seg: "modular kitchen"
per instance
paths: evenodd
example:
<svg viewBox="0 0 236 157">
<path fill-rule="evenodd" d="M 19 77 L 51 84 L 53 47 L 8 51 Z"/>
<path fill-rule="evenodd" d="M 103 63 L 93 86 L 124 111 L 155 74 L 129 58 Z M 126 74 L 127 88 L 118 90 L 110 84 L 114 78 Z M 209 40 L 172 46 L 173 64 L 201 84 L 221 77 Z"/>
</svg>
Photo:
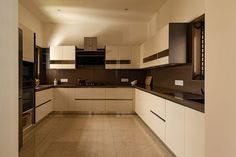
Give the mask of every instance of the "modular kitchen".
<svg viewBox="0 0 236 157">
<path fill-rule="evenodd" d="M 18 28 L 13 31 L 2 32 L 11 35 L 15 34 L 18 38 L 8 43 L 1 39 L 4 50 L 14 51 L 14 61 L 1 60 L 5 65 L 1 86 L 6 90 L 8 84 L 9 91 L 3 92 L 3 104 L 12 101 L 14 105 L 2 105 L 2 117 L 9 117 L 9 123 L 3 123 L 2 135 L 10 134 L 13 136 L 1 136 L 2 141 L 8 141 L 0 149 L 0 157 L 149 157 L 216 157 L 220 156 L 235 157 L 235 136 L 233 132 L 235 128 L 233 117 L 235 110 L 232 99 L 234 84 L 228 85 L 227 78 L 234 78 L 233 71 L 229 70 L 232 77 L 227 76 L 229 71 L 228 64 L 234 64 L 233 59 L 236 55 L 227 58 L 232 61 L 225 61 L 226 55 L 220 56 L 218 52 L 223 44 L 228 45 L 227 51 L 231 50 L 228 42 L 219 42 L 221 37 L 226 38 L 225 34 L 228 30 L 222 31 L 223 24 L 229 26 L 228 19 L 220 17 L 216 8 L 229 6 L 233 6 L 233 2 L 226 2 L 225 6 L 218 2 L 213 5 L 213 0 L 99 0 L 95 1 L 91 0 L 9 0 L 13 3 L 6 3 L 7 7 L 2 9 L 6 11 L 9 9 L 12 13 L 8 15 L 10 20 L 4 24 L 10 23 Z M 217 85 L 215 84 L 220 78 L 224 83 Z M 225 15 L 229 15 L 226 9 L 222 9 Z M 216 23 L 218 17 L 224 22 Z M 18 15 L 14 21 L 12 15 Z M 7 30 L 13 27 L 3 27 Z M 226 96 L 226 91 L 232 91 Z M 226 142 L 229 148 L 225 148 Z"/>
</svg>

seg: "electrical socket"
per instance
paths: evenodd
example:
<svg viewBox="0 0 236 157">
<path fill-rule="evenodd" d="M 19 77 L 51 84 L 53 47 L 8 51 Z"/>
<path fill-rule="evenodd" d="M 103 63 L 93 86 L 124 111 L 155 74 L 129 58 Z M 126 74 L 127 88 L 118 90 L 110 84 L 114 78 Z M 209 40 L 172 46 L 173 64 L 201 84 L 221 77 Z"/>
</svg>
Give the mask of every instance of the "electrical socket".
<svg viewBox="0 0 236 157">
<path fill-rule="evenodd" d="M 182 80 L 175 80 L 175 85 L 178 86 L 184 86 L 184 81 Z"/>
<path fill-rule="evenodd" d="M 124 83 L 130 82 L 129 81 L 129 79 L 127 78 L 121 78 L 121 82 Z"/>
<path fill-rule="evenodd" d="M 63 78 L 65 79 L 60 79 L 60 82 L 65 83 L 69 82 L 68 81 L 68 78 Z"/>
</svg>

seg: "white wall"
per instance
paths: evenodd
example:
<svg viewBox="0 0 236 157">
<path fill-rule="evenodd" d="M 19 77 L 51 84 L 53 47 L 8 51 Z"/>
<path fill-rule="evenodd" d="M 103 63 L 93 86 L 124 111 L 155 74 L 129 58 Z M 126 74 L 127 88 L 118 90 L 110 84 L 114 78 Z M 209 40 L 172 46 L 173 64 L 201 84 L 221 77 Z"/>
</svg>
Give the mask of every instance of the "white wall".
<svg viewBox="0 0 236 157">
<path fill-rule="evenodd" d="M 89 37 L 93 36 L 97 36 L 98 38 L 98 46 L 101 47 L 105 47 L 103 46 L 107 44 L 116 45 L 135 45 L 140 44 L 146 40 L 147 32 L 146 33 L 147 28 L 147 24 L 145 23 L 114 23 L 112 22 L 104 23 L 100 22 L 102 23 L 92 23 L 70 24 L 45 24 L 43 25 L 44 35 L 44 47 L 48 47 L 51 45 L 76 45 L 83 48 L 83 43 L 85 35 Z"/>
<path fill-rule="evenodd" d="M 23 6 L 20 3 L 19 6 L 19 24 L 22 25 L 23 25 L 32 31 L 36 33 L 36 45 L 42 47 L 43 45 L 43 37 L 42 22 L 35 16 L 30 12 Z"/>
<path fill-rule="evenodd" d="M 206 0 L 206 80 L 205 84 L 206 88 L 206 143 L 206 157 L 236 157 L 236 48 L 235 44 L 236 28 L 236 1 L 234 0 L 219 1 L 215 0 Z"/>
<path fill-rule="evenodd" d="M 1 25 L 0 34 L 0 70 L 1 74 L 0 81 L 0 157 L 18 157 L 18 15 L 17 17 L 18 11 L 18 0 L 0 0 L 0 17 Z"/>
<path fill-rule="evenodd" d="M 147 54 L 155 52 L 158 48 L 159 45 L 158 45 L 154 43 L 158 43 L 157 40 L 158 40 L 156 36 L 158 30 L 159 30 L 165 26 L 169 23 L 174 22 L 189 22 L 202 15 L 205 13 L 205 0 L 168 0 L 153 17 L 148 24 L 147 34 L 148 40 L 143 43 L 141 47 L 142 51 L 142 53 L 147 53 Z M 140 56 L 143 57 L 143 56 L 144 55 Z"/>
</svg>

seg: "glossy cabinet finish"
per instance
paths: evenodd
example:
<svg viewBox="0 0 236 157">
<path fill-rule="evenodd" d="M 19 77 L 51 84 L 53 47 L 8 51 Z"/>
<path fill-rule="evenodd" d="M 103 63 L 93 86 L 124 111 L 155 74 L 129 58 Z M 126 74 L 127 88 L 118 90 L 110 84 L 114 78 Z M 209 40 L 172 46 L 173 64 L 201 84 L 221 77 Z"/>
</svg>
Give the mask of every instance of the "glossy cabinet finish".
<svg viewBox="0 0 236 157">
<path fill-rule="evenodd" d="M 54 62 L 57 61 L 58 63 L 50 63 L 50 69 L 75 69 L 75 55 L 76 51 L 75 46 L 50 46 L 50 60 L 51 62 L 54 61 Z M 64 63 L 67 61 L 72 61 L 72 63 Z"/>
<path fill-rule="evenodd" d="M 74 101 L 75 95 L 75 89 L 71 88 L 55 88 L 54 91 L 54 111 L 68 111 L 74 106 L 75 100 Z"/>
<path fill-rule="evenodd" d="M 34 44 L 34 32 L 29 29 L 26 27 L 22 25 L 20 25 L 21 30 L 22 28 L 23 34 L 23 60 L 26 61 L 30 62 L 34 62 L 34 47 L 35 49 Z"/>
<path fill-rule="evenodd" d="M 205 157 L 205 117 L 204 113 L 195 110 L 167 100 L 159 97 L 138 89 L 135 89 L 135 111 L 139 116 L 149 127 L 153 131 L 172 151 L 177 157 Z"/>
<path fill-rule="evenodd" d="M 205 117 L 203 113 L 193 110 L 189 108 L 185 108 L 185 157 L 205 157 Z"/>
<path fill-rule="evenodd" d="M 111 64 L 106 64 L 106 69 L 138 69 L 140 64 L 140 47 L 138 46 L 113 46 L 109 45 L 107 46 L 106 47 L 106 61 L 111 61 L 109 60 L 116 61 L 120 61 L 124 60 L 126 61 L 130 61 L 130 63 L 128 64 L 117 63 Z"/>
<path fill-rule="evenodd" d="M 170 101 L 167 101 L 166 104 L 166 143 L 169 148 L 175 153 L 177 157 L 184 157 L 185 151 L 185 107 Z"/>
<path fill-rule="evenodd" d="M 48 89 L 46 90 L 41 91 L 37 92 L 36 93 L 36 102 L 35 117 L 36 123 L 43 119 L 45 117 L 50 113 L 53 111 L 53 89 Z"/>
</svg>

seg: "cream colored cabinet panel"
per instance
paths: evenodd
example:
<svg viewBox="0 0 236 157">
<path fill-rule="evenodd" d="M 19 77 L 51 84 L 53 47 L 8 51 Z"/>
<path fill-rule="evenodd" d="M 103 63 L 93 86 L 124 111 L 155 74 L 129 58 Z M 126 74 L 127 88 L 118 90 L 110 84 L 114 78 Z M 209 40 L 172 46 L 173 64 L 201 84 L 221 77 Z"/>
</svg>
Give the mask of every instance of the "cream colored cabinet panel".
<svg viewBox="0 0 236 157">
<path fill-rule="evenodd" d="M 177 157 L 184 157 L 185 151 L 185 107 L 170 101 L 166 101 L 166 143 L 169 148 L 174 152 Z"/>
<path fill-rule="evenodd" d="M 128 46 L 119 46 L 118 49 L 118 54 L 119 60 L 131 60 L 132 58 L 132 47 Z"/>
<path fill-rule="evenodd" d="M 62 64 L 51 64 L 49 65 L 50 69 L 62 69 Z"/>
<path fill-rule="evenodd" d="M 36 111 L 36 118 L 35 116 L 36 120 L 36 123 L 43 119 L 43 118 L 53 111 L 52 108 L 53 108 L 53 104 L 51 100 L 50 102 L 48 102 L 45 104 L 41 106 L 37 107 L 35 113 Z"/>
<path fill-rule="evenodd" d="M 91 103 L 92 111 L 92 112 L 97 113 L 101 113 L 102 111 L 102 113 L 106 112 L 106 101 L 104 100 L 93 100 L 91 101 L 92 105 Z"/>
<path fill-rule="evenodd" d="M 92 100 L 76 100 L 75 107 L 74 105 L 73 111 L 87 112 L 91 112 L 92 110 Z"/>
<path fill-rule="evenodd" d="M 154 112 L 150 112 L 148 118 L 148 123 L 149 123 L 148 125 L 157 136 L 165 143 L 165 122 L 157 116 L 156 117 L 156 113 Z"/>
<path fill-rule="evenodd" d="M 152 111 L 163 119 L 165 120 L 166 108 L 166 104 L 165 106 L 166 100 L 157 96 L 150 94 L 149 95 L 148 102 L 150 105 L 150 110 Z"/>
<path fill-rule="evenodd" d="M 135 111 L 141 118 L 146 124 L 149 124 L 149 120 L 150 104 L 148 102 L 149 100 L 148 93 L 145 92 L 137 89 L 135 91 Z"/>
<path fill-rule="evenodd" d="M 204 113 L 199 112 L 189 108 L 185 108 L 185 157 L 205 157 L 205 118 Z"/>
<path fill-rule="evenodd" d="M 119 57 L 118 48 L 117 46 L 107 46 L 106 49 L 106 60 L 118 60 Z"/>
<path fill-rule="evenodd" d="M 107 69 L 121 69 L 120 66 L 120 64 L 106 64 L 105 67 Z"/>
<path fill-rule="evenodd" d="M 63 60 L 75 60 L 75 55 L 76 51 L 75 53 L 76 49 L 75 46 L 63 46 L 62 49 L 63 50 L 62 53 L 63 51 L 62 56 Z"/>
<path fill-rule="evenodd" d="M 23 26 L 21 26 L 23 31 L 23 60 L 25 61 L 34 62 L 34 32 L 33 32 L 29 29 Z"/>
<path fill-rule="evenodd" d="M 71 111 L 69 110 L 75 106 L 75 89 L 73 88 L 55 88 L 54 91 L 54 110 L 57 111 Z"/>
<path fill-rule="evenodd" d="M 46 90 L 41 91 L 37 92 L 36 93 L 36 107 L 48 101 L 53 99 L 53 89 L 48 89 Z"/>
<path fill-rule="evenodd" d="M 60 69 L 76 69 L 76 65 L 74 64 L 60 64 L 59 68 L 60 66 Z"/>
<path fill-rule="evenodd" d="M 140 67 L 140 46 L 136 46 L 132 47 L 132 54 L 131 65 L 132 69 L 139 69 Z"/>
<path fill-rule="evenodd" d="M 169 64 L 169 56 L 168 56 L 155 60 L 148 62 L 142 64 L 142 68 L 144 68 L 156 66 Z"/>
<path fill-rule="evenodd" d="M 76 91 L 76 99 L 105 99 L 106 97 L 106 89 L 104 88 L 77 88 Z"/>
<path fill-rule="evenodd" d="M 132 88 L 106 88 L 106 99 L 132 99 L 133 101 L 134 93 L 134 89 Z"/>
<path fill-rule="evenodd" d="M 64 60 L 62 59 L 63 53 L 63 47 L 61 46 L 50 46 L 50 60 Z"/>
<path fill-rule="evenodd" d="M 133 101 L 129 100 L 106 100 L 106 111 L 109 112 L 127 113 L 133 112 L 134 111 L 133 106 Z"/>
</svg>

